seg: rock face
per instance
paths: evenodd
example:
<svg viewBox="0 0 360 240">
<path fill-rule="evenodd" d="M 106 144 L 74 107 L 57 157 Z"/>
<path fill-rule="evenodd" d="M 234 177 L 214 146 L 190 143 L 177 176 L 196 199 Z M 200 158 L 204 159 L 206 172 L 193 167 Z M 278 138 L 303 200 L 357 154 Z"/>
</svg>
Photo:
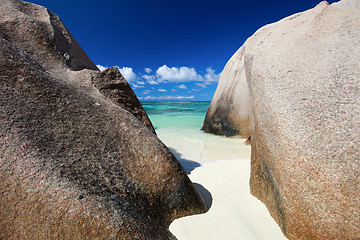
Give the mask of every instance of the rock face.
<svg viewBox="0 0 360 240">
<path fill-rule="evenodd" d="M 235 94 L 238 90 L 237 84 L 245 85 L 244 78 L 248 85 L 250 104 L 250 129 L 252 153 L 251 160 L 251 176 L 250 183 L 252 194 L 264 202 L 288 239 L 360 239 L 360 151 L 360 41 L 360 1 L 342 1 L 332 5 L 322 2 L 313 9 L 288 17 L 276 23 L 265 26 L 249 38 L 229 62 L 224 71 L 229 76 L 228 83 L 218 83 L 224 91 L 216 94 L 216 99 L 231 99 L 240 109 L 242 102 L 235 102 Z M 235 86 L 228 90 L 226 86 Z M 209 109 L 210 114 L 215 110 Z"/>
<path fill-rule="evenodd" d="M 243 58 L 244 51 L 244 47 L 241 47 L 231 58 L 226 65 L 220 76 L 219 82 L 211 103 L 205 117 L 202 128 L 205 132 L 228 136 L 236 136 L 238 135 L 244 138 L 249 138 L 249 114 L 250 102 L 248 86 L 245 74 Z"/>
<path fill-rule="evenodd" d="M 151 122 L 141 104 L 133 91 L 128 83 L 116 67 L 112 67 L 101 72 L 92 74 L 92 81 L 95 87 L 103 94 L 114 103 L 118 105 L 124 109 L 129 111 L 142 122 L 155 134 L 156 134 L 155 130 Z"/>
<path fill-rule="evenodd" d="M 0 239 L 173 239 L 167 227 L 173 219 L 192 214 L 201 213 L 206 210 L 205 204 L 186 175 L 184 170 L 164 144 L 154 135 L 152 126 L 135 95 L 118 70 L 111 68 L 101 73 L 76 42 L 61 22 L 58 17 L 43 7 L 17 0 L 2 0 L 0 6 L 0 127 Z"/>
</svg>

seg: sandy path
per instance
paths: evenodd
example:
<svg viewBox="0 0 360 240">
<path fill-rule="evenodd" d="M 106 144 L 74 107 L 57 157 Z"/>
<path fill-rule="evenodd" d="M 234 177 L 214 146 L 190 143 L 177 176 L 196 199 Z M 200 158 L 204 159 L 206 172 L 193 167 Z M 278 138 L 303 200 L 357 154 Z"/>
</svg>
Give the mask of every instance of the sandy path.
<svg viewBox="0 0 360 240">
<path fill-rule="evenodd" d="M 202 194 L 206 200 L 211 206 L 209 211 L 205 214 L 187 217 L 175 220 L 170 226 L 170 231 L 180 240 L 218 240 L 222 239 L 231 240 L 239 239 L 250 240 L 257 240 L 261 239 L 276 240 L 286 239 L 283 235 L 280 229 L 268 212 L 264 204 L 250 194 L 248 181 L 250 174 L 250 168 L 249 159 L 238 159 L 206 163 L 201 167 L 193 170 L 189 177 Z"/>
<path fill-rule="evenodd" d="M 250 194 L 249 182 L 250 172 L 250 147 L 243 144 L 244 139 L 231 139 L 202 133 L 201 131 L 178 129 L 157 129 L 157 133 L 159 137 L 171 150 L 187 169 L 190 178 L 210 207 L 210 210 L 204 214 L 186 217 L 175 220 L 170 226 L 170 231 L 180 240 L 238 240 L 242 239 L 247 240 L 257 240 L 261 239 L 276 240 L 286 239 L 278 226 L 272 218 L 264 205 L 257 199 Z"/>
</svg>

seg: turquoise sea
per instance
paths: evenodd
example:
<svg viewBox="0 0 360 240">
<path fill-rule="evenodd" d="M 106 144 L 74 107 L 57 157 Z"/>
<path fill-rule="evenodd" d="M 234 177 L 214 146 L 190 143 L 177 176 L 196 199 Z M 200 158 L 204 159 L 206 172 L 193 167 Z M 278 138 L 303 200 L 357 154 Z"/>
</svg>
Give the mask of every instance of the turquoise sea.
<svg viewBox="0 0 360 240">
<path fill-rule="evenodd" d="M 235 159 L 242 158 L 249 158 L 249 153 L 243 139 L 229 138 L 206 133 L 200 130 L 202 126 L 210 102 L 143 102 L 142 104 L 152 123 L 160 140 L 167 146 L 183 166 L 185 170 L 189 173 L 196 168 L 201 166 L 205 163 L 214 161 Z"/>
<path fill-rule="evenodd" d="M 143 102 L 142 104 L 149 117 L 153 124 L 155 129 L 164 128 L 174 128 L 197 129 L 201 129 L 202 125 L 204 119 L 208 108 L 211 102 Z"/>
</svg>

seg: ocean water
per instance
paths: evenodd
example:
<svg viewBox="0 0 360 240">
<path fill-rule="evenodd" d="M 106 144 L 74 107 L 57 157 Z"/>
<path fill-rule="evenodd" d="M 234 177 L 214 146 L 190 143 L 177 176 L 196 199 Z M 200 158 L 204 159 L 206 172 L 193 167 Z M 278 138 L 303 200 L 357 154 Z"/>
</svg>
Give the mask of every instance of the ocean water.
<svg viewBox="0 0 360 240">
<path fill-rule="evenodd" d="M 160 140 L 168 147 L 189 174 L 194 169 L 202 166 L 205 162 L 219 161 L 242 158 L 250 158 L 249 147 L 244 144 L 244 139 L 234 138 L 229 138 L 206 133 L 200 130 L 202 126 L 210 102 L 143 102 L 142 104 L 152 123 Z"/>
<path fill-rule="evenodd" d="M 152 122 L 155 129 L 164 128 L 175 128 L 194 129 L 199 130 L 202 126 L 203 121 L 207 110 L 211 102 L 143 102 L 142 104 L 149 117 Z"/>
</svg>

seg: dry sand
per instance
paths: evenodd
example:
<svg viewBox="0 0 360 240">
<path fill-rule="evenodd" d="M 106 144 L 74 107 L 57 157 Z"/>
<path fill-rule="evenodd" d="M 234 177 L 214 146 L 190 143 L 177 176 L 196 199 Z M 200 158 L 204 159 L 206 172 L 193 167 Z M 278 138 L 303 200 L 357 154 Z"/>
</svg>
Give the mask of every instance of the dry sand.
<svg viewBox="0 0 360 240">
<path fill-rule="evenodd" d="M 175 154 L 182 163 L 185 163 L 190 178 L 196 187 L 203 196 L 210 208 L 208 212 L 204 214 L 186 217 L 175 220 L 170 226 L 170 231 L 180 240 L 217 240 L 221 239 L 230 240 L 237 240 L 241 239 L 248 240 L 257 240 L 262 239 L 277 240 L 286 239 L 278 226 L 272 218 L 264 205 L 257 199 L 250 194 L 249 184 L 250 170 L 250 146 L 246 146 L 243 139 L 231 139 L 203 133 L 199 131 L 188 130 L 158 129 L 157 133 L 160 138 Z"/>
</svg>

